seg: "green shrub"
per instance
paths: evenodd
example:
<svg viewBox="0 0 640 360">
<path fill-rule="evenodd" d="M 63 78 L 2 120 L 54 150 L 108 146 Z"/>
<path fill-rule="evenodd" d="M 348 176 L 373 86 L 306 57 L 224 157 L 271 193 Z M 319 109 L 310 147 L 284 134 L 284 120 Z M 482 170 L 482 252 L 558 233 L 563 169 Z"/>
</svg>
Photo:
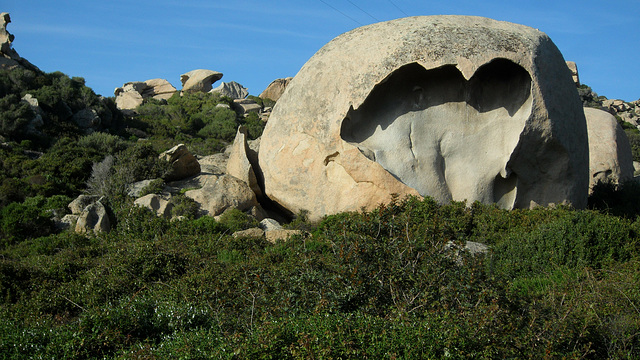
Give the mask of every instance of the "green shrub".
<svg viewBox="0 0 640 360">
<path fill-rule="evenodd" d="M 42 214 L 42 209 L 32 203 L 27 202 L 25 203 L 12 203 L 0 209 L 0 233 L 2 236 L 2 246 L 11 245 L 22 240 L 46 235 L 53 231 L 53 225 L 49 217 Z"/>
<path fill-rule="evenodd" d="M 228 208 L 220 217 L 220 224 L 227 228 L 230 233 L 258 226 L 259 222 L 254 218 L 238 209 L 234 208 Z"/>
</svg>

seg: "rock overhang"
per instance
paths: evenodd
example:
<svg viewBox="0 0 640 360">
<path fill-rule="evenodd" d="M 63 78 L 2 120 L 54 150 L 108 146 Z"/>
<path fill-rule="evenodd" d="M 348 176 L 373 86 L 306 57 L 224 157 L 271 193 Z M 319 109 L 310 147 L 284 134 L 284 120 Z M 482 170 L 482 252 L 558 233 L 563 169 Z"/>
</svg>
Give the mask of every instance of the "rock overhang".
<svg viewBox="0 0 640 360">
<path fill-rule="evenodd" d="M 299 181 L 284 178 L 299 175 L 299 167 L 306 168 L 314 180 L 326 180 L 338 195 L 325 201 L 317 210 L 326 213 L 360 209 L 362 200 L 353 205 L 344 204 L 345 193 L 371 188 L 360 195 L 379 201 L 389 200 L 389 192 L 435 196 L 439 201 L 458 200 L 496 202 L 508 208 L 567 201 L 578 207 L 586 205 L 586 182 L 579 179 L 587 170 L 586 126 L 580 111 L 575 87 L 566 85 L 571 78 L 561 54 L 545 34 L 529 27 L 477 17 L 457 16 L 431 16 L 406 18 L 362 27 L 341 35 L 320 49 L 303 67 L 287 88 L 275 108 L 265 132 L 259 163 L 266 173 L 265 184 L 267 194 L 292 211 L 305 208 L 285 192 L 309 195 L 317 191 L 304 186 L 290 185 Z M 453 134 L 454 144 L 465 144 L 475 135 L 485 147 L 466 149 L 457 166 L 449 167 L 453 171 L 419 184 L 405 176 L 412 173 L 410 162 L 398 160 L 396 148 L 403 141 L 413 143 L 410 136 L 385 136 L 377 140 L 388 149 L 371 149 L 372 138 L 360 135 L 383 130 L 385 120 L 405 134 L 417 130 L 425 135 L 433 132 L 421 121 L 443 111 L 459 119 L 461 115 L 471 116 L 485 133 L 474 130 L 455 132 L 456 125 L 432 140 L 438 142 Z M 441 187 L 450 178 L 463 177 L 466 173 L 486 173 L 476 177 L 477 184 L 467 184 L 453 191 Z M 486 162 L 476 162 L 473 156 L 484 151 L 487 159 L 498 159 L 485 171 Z M 346 187 L 336 188 L 336 177 L 355 181 Z M 554 176 L 545 179 L 544 173 L 559 170 L 568 172 L 568 176 Z M 278 133 L 277 147 L 268 144 L 271 132 Z M 501 152 L 486 139 L 501 139 Z M 282 164 L 288 162 L 300 162 L 297 170 Z M 329 163 L 342 166 L 344 172 L 329 169 Z M 301 143 L 314 150 L 310 153 L 299 151 Z M 525 194 L 533 191 L 537 195 L 517 196 L 512 187 Z M 378 151 L 378 158 L 393 155 L 388 160 L 377 161 L 372 155 Z M 550 148 L 555 155 L 547 156 L 544 152 Z M 393 180 L 407 186 L 391 185 Z M 412 159 L 409 150 L 403 159 Z M 516 150 L 524 148 L 531 156 Z M 547 166 L 540 163 L 546 160 L 553 164 Z M 387 178 L 376 165 L 392 177 Z M 387 117 L 375 116 L 386 111 Z M 434 165 L 421 170 L 439 168 Z M 387 195 L 371 194 L 378 191 Z M 428 162 L 424 155 L 422 163 Z"/>
</svg>

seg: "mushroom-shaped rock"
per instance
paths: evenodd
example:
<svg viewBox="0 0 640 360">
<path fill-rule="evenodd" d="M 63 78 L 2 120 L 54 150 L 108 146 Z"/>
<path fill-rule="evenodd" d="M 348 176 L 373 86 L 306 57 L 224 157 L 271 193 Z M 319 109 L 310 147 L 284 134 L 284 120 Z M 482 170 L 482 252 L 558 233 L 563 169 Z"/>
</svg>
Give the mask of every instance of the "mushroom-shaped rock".
<svg viewBox="0 0 640 360">
<path fill-rule="evenodd" d="M 194 155 L 190 153 L 184 144 L 180 144 L 166 151 L 159 155 L 159 158 L 168 161 L 171 165 L 171 171 L 165 177 L 165 181 L 173 181 L 183 179 L 200 173 L 200 165 Z"/>
<path fill-rule="evenodd" d="M 571 74 L 560 52 L 545 33 L 525 26 L 478 17 L 458 16 L 426 16 L 405 18 L 361 27 L 339 36 L 324 46 L 302 68 L 279 99 L 264 130 L 259 156 L 267 196 L 292 212 L 308 209 L 310 220 L 316 220 L 326 214 L 370 208 L 392 199 L 392 194 L 430 196 L 440 202 L 459 201 L 495 203 L 504 208 L 527 208 L 532 204 L 568 202 L 579 208 L 586 206 L 588 187 L 588 148 L 585 118 Z"/>
<path fill-rule="evenodd" d="M 197 69 L 181 75 L 182 91 L 185 92 L 209 92 L 212 88 L 212 84 L 221 79 L 223 75 L 222 73 L 210 70 L 201 69 Z"/>
<path fill-rule="evenodd" d="M 590 189 L 599 182 L 608 182 L 616 184 L 632 179 L 634 171 L 633 161 L 631 147 L 628 139 L 621 126 L 619 125 L 614 116 L 607 112 L 593 108 L 584 108 L 588 131 L 589 147 Z"/>
<path fill-rule="evenodd" d="M 293 78 L 292 77 L 283 78 L 277 79 L 271 82 L 268 86 L 258 97 L 265 99 L 270 99 L 276 101 L 280 98 L 287 86 Z"/>
<path fill-rule="evenodd" d="M 234 81 L 230 82 L 223 82 L 215 88 L 213 88 L 209 93 L 217 93 L 223 96 L 228 97 L 232 99 L 242 99 L 246 98 L 249 94 L 248 90 L 240 84 Z"/>
<path fill-rule="evenodd" d="M 248 184 L 251 189 L 255 192 L 258 197 L 262 196 L 262 192 L 259 186 L 255 171 L 250 160 L 251 157 L 257 162 L 257 154 L 250 149 L 247 142 L 247 129 L 241 125 L 238 130 L 233 144 L 231 150 L 227 164 L 226 170 L 228 174 L 241 180 Z"/>
</svg>

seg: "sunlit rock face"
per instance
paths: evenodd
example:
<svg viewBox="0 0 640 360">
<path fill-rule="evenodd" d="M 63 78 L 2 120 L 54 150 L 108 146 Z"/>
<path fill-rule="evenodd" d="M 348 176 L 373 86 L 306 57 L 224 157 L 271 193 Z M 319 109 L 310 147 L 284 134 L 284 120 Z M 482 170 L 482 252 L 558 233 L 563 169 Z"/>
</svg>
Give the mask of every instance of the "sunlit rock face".
<svg viewBox="0 0 640 360">
<path fill-rule="evenodd" d="M 266 195 L 293 212 L 308 210 L 312 219 L 342 211 L 371 208 L 390 200 L 393 194 L 430 196 L 443 203 L 453 200 L 495 203 L 506 209 L 569 202 L 578 207 L 585 207 L 588 188 L 588 144 L 584 114 L 570 73 L 560 52 L 544 33 L 524 26 L 477 17 L 453 16 L 407 18 L 366 26 L 341 35 L 326 45 L 308 61 L 292 81 L 278 102 L 264 132 L 259 157 Z"/>
</svg>

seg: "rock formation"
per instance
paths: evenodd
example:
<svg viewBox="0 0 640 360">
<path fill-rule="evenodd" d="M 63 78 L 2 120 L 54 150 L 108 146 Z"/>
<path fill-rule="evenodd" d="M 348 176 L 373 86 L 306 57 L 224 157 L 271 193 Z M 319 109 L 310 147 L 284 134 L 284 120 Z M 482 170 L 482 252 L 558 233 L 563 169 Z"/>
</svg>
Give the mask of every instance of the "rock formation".
<svg viewBox="0 0 640 360">
<path fill-rule="evenodd" d="M 198 203 L 204 215 L 215 216 L 221 214 L 227 209 L 232 207 L 244 211 L 249 211 L 254 207 L 259 206 L 255 194 L 246 183 L 232 176 L 228 175 L 216 176 L 212 175 L 210 180 L 202 188 L 193 190 L 186 191 L 185 195 Z"/>
<path fill-rule="evenodd" d="M 171 85 L 167 80 L 161 79 L 152 79 L 142 82 L 129 82 L 120 87 L 115 89 L 114 94 L 116 98 L 116 105 L 119 110 L 133 110 L 143 103 L 144 99 L 150 98 L 167 100 L 177 92 L 176 88 Z"/>
<path fill-rule="evenodd" d="M 225 96 L 235 100 L 236 99 L 245 99 L 249 94 L 248 90 L 240 84 L 234 81 L 230 82 L 223 82 L 218 86 L 210 91 L 210 93 L 218 93 L 222 96 Z"/>
<path fill-rule="evenodd" d="M 576 86 L 580 86 L 580 83 L 578 70 L 577 65 L 575 62 L 571 61 L 567 61 L 566 63 L 568 67 L 571 72 L 572 76 L 572 78 Z"/>
<path fill-rule="evenodd" d="M 250 149 L 247 142 L 247 131 L 242 125 L 238 130 L 230 152 L 226 170 L 227 174 L 235 177 L 247 183 L 259 198 L 262 194 L 254 169 L 250 160 L 252 157 L 257 162 L 257 154 Z"/>
<path fill-rule="evenodd" d="M 546 34 L 525 26 L 483 18 L 462 16 L 432 16 L 407 18 L 365 26 L 341 35 L 327 44 L 310 59 L 291 82 L 275 108 L 263 134 L 259 158 L 267 196 L 292 212 L 308 209 L 310 219 L 315 220 L 326 214 L 372 207 L 392 199 L 392 194 L 431 196 L 441 202 L 462 200 L 495 203 L 504 208 L 527 208 L 533 205 L 568 202 L 579 208 L 586 206 L 588 187 L 588 149 L 586 124 L 581 104 L 569 70 L 560 52 Z"/>
<path fill-rule="evenodd" d="M 202 69 L 197 69 L 181 75 L 180 77 L 182 85 L 182 92 L 208 92 L 212 90 L 212 84 L 219 80 L 223 77 L 222 73 L 214 71 Z"/>
<path fill-rule="evenodd" d="M 70 226 L 75 226 L 74 229 L 76 233 L 88 233 L 109 232 L 111 229 L 111 224 L 107 210 L 103 203 L 103 199 L 97 196 L 85 195 L 81 195 L 71 202 L 68 206 L 72 213 L 71 215 L 67 215 L 61 220 Z"/>
<path fill-rule="evenodd" d="M 148 194 L 135 200 L 133 204 L 144 207 L 149 209 L 155 213 L 159 216 L 167 219 L 171 219 L 173 204 L 156 194 Z"/>
<path fill-rule="evenodd" d="M 270 99 L 276 101 L 279 99 L 284 92 L 285 89 L 293 78 L 291 77 L 277 79 L 271 82 L 268 86 L 258 97 L 265 99 Z"/>
<path fill-rule="evenodd" d="M 19 56 L 19 54 L 12 47 L 12 43 L 16 37 L 7 31 L 6 27 L 11 21 L 9 13 L 3 12 L 0 15 L 0 68 L 9 67 L 20 66 L 33 71 L 41 72 L 38 68 L 25 59 Z"/>
<path fill-rule="evenodd" d="M 190 153 L 184 144 L 179 144 L 159 155 L 160 159 L 165 160 L 171 164 L 171 171 L 163 177 L 167 181 L 173 181 L 182 179 L 199 174 L 201 170 L 200 165 L 194 155 Z"/>
<path fill-rule="evenodd" d="M 599 182 L 608 182 L 616 184 L 632 179 L 634 171 L 631 147 L 622 127 L 619 125 L 614 116 L 607 112 L 598 109 L 590 108 L 584 108 L 587 124 L 589 141 L 590 189 Z"/>
</svg>

